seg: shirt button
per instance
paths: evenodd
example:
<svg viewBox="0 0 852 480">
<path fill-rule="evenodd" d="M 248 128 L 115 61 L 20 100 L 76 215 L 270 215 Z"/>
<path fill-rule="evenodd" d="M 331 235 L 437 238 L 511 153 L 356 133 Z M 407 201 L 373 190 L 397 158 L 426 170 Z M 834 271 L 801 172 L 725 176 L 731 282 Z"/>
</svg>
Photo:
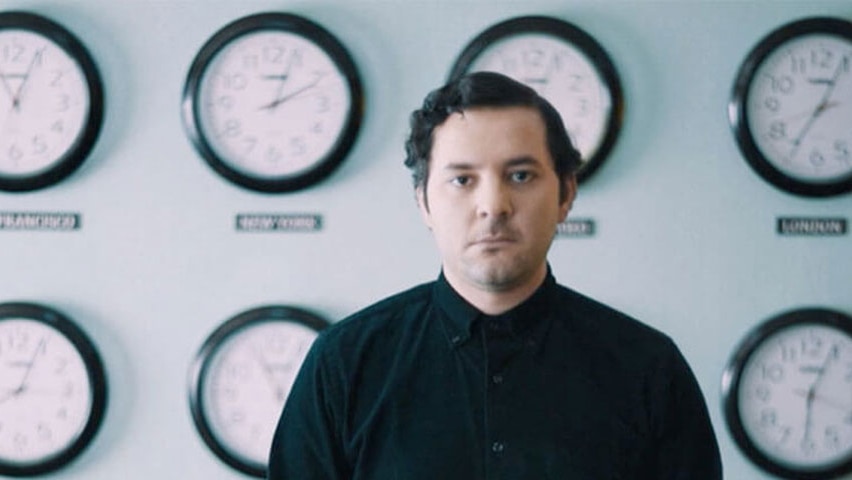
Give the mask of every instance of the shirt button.
<svg viewBox="0 0 852 480">
<path fill-rule="evenodd" d="M 498 453 L 498 454 L 503 452 L 505 448 L 505 445 L 501 442 L 494 442 L 491 448 L 493 453 Z"/>
<path fill-rule="evenodd" d="M 492 376 L 492 380 L 494 384 L 501 384 L 503 381 L 503 376 L 500 374 L 496 374 Z"/>
</svg>

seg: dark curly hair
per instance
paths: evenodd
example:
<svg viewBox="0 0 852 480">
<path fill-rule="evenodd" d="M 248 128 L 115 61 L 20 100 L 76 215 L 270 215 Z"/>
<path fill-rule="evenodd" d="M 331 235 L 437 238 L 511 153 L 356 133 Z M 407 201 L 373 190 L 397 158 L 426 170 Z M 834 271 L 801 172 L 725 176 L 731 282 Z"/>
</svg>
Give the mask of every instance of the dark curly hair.
<svg viewBox="0 0 852 480">
<path fill-rule="evenodd" d="M 476 72 L 464 75 L 429 93 L 426 97 L 421 108 L 411 113 L 410 120 L 410 134 L 405 145 L 406 153 L 405 166 L 411 169 L 415 188 L 421 188 L 425 191 L 429 170 L 429 160 L 431 153 L 434 129 L 445 121 L 451 114 L 477 107 L 512 107 L 521 106 L 532 107 L 539 111 L 545 123 L 548 148 L 554 163 L 554 169 L 561 180 L 565 180 L 575 174 L 580 165 L 580 154 L 573 146 L 567 133 L 560 115 L 551 104 L 531 88 L 504 75 L 492 72 Z M 564 181 L 561 184 L 560 197 L 565 199 Z"/>
</svg>

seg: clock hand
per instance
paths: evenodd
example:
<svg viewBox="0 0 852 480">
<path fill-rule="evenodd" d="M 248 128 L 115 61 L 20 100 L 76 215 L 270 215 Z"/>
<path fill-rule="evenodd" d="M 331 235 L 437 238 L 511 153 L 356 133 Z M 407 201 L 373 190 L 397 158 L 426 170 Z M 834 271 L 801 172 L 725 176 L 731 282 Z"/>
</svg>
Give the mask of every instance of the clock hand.
<svg viewBox="0 0 852 480">
<path fill-rule="evenodd" d="M 22 81 L 18 88 L 18 89 L 13 98 L 13 109 L 20 111 L 20 103 L 24 89 L 36 64 L 36 60 L 40 60 L 46 47 L 43 48 L 35 52 L 25 73 L 24 73 Z"/>
<path fill-rule="evenodd" d="M 831 106 L 828 101 L 837 85 L 837 81 L 844 68 L 849 62 L 840 61 L 831 80 L 824 82 L 828 85 L 820 101 L 817 105 L 810 117 L 799 133 L 793 141 L 793 149 L 790 154 L 791 159 L 795 157 L 803 139 L 820 115 Z"/>
<path fill-rule="evenodd" d="M 279 81 L 274 97 L 276 99 L 280 97 L 282 93 L 284 86 L 289 78 L 291 69 L 294 61 L 293 55 L 291 55 L 284 70 L 281 74 L 275 75 L 277 74 L 264 75 L 260 78 L 267 80 L 277 80 Z"/>
<path fill-rule="evenodd" d="M 5 72 L 1 71 L 0 72 L 0 77 L 2 80 L 3 86 L 5 90 L 9 96 L 10 99 L 14 100 L 15 95 L 12 91 L 7 81 L 7 76 L 8 76 Z M 13 101 L 13 105 L 14 107 L 14 103 Z"/>
<path fill-rule="evenodd" d="M 18 387 L 14 390 L 13 395 L 18 395 L 25 391 L 26 387 L 27 381 L 31 373 L 36 362 L 37 357 L 39 353 L 43 352 L 46 344 L 45 338 L 43 336 L 34 350 L 33 354 L 29 361 L 26 365 L 26 369 Z"/>
<path fill-rule="evenodd" d="M 3 403 L 9 399 L 15 396 L 18 389 L 10 389 L 6 388 L 2 396 L 0 396 L 0 403 Z"/>
<path fill-rule="evenodd" d="M 277 98 L 271 102 L 260 107 L 261 110 L 266 109 L 273 110 L 279 105 L 286 102 L 291 99 L 299 95 L 304 92 L 313 88 L 317 85 L 322 77 L 322 75 L 317 75 L 313 81 L 293 91 L 282 97 Z"/>
<path fill-rule="evenodd" d="M 275 398 L 280 400 L 284 400 L 284 390 L 275 377 L 272 367 L 260 350 L 253 347 L 252 352 L 260 365 L 268 383 L 272 388 L 274 390 Z"/>
<path fill-rule="evenodd" d="M 840 401 L 836 399 L 819 395 L 815 393 L 813 395 L 813 400 L 817 402 L 822 403 L 830 407 L 846 412 L 852 413 L 852 405 L 845 405 Z M 810 391 L 802 389 L 795 389 L 794 393 L 799 396 L 808 397 Z"/>
</svg>

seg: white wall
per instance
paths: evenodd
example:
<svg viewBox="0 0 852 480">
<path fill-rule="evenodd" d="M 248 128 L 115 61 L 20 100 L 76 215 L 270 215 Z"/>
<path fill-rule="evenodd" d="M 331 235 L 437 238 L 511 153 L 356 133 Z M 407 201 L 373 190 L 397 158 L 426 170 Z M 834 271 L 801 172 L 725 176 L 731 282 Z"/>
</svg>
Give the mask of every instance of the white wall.
<svg viewBox="0 0 852 480">
<path fill-rule="evenodd" d="M 29 300 L 53 305 L 78 321 L 99 345 L 108 369 L 111 399 L 106 422 L 91 448 L 54 478 L 96 480 L 103 479 L 244 478 L 217 460 L 200 441 L 189 417 L 185 385 L 187 369 L 202 340 L 223 320 L 255 305 L 278 303 L 306 306 L 335 320 L 386 295 L 438 274 L 437 256 L 415 210 L 408 173 L 401 164 L 408 115 L 427 91 L 443 82 L 456 55 L 476 33 L 498 21 L 520 14 L 548 14 L 569 20 L 596 37 L 610 53 L 623 79 L 627 109 L 622 136 L 607 163 L 582 187 L 573 214 L 596 220 L 599 232 L 591 239 L 557 239 L 550 258 L 558 280 L 626 311 L 672 335 L 694 368 L 707 398 L 721 444 L 727 479 L 768 479 L 743 457 L 729 436 L 720 411 L 719 378 L 733 348 L 750 328 L 785 309 L 806 305 L 823 305 L 852 313 L 849 285 L 852 260 L 849 235 L 837 238 L 781 238 L 774 231 L 778 215 L 851 216 L 852 195 L 814 201 L 780 192 L 757 177 L 742 159 L 727 125 L 726 106 L 733 77 L 747 51 L 765 34 L 784 23 L 814 13 L 852 18 L 852 1 L 649 1 L 327 0 L 323 1 L 97 0 L 3 0 L 1 9 L 25 8 L 62 22 L 87 44 L 101 70 L 108 96 L 105 126 L 93 154 L 76 174 L 54 187 L 27 194 L 0 193 L 0 210 L 81 212 L 83 229 L 72 233 L 0 232 L 0 301 Z M 186 72 L 199 47 L 221 26 L 243 15 L 268 10 L 291 11 L 314 19 L 336 34 L 349 48 L 361 69 L 367 96 L 366 120 L 352 154 L 332 177 L 314 188 L 288 195 L 262 195 L 239 189 L 214 174 L 193 150 L 180 124 L 179 103 Z M 246 234 L 233 231 L 235 213 L 252 212 L 315 212 L 324 215 L 325 230 L 311 234 Z"/>
</svg>

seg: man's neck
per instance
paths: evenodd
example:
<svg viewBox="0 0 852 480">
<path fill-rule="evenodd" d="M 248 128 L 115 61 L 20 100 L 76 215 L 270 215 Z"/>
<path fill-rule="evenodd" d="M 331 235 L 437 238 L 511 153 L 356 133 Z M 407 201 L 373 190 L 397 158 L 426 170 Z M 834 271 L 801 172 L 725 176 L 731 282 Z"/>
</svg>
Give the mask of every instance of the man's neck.
<svg viewBox="0 0 852 480">
<path fill-rule="evenodd" d="M 533 295 L 536 290 L 542 285 L 547 274 L 547 267 L 545 263 L 540 269 L 513 285 L 504 287 L 492 287 L 474 283 L 463 277 L 456 277 L 453 272 L 445 269 L 444 274 L 447 281 L 462 298 L 482 312 L 488 315 L 498 315 L 506 312 L 520 304 Z"/>
</svg>

